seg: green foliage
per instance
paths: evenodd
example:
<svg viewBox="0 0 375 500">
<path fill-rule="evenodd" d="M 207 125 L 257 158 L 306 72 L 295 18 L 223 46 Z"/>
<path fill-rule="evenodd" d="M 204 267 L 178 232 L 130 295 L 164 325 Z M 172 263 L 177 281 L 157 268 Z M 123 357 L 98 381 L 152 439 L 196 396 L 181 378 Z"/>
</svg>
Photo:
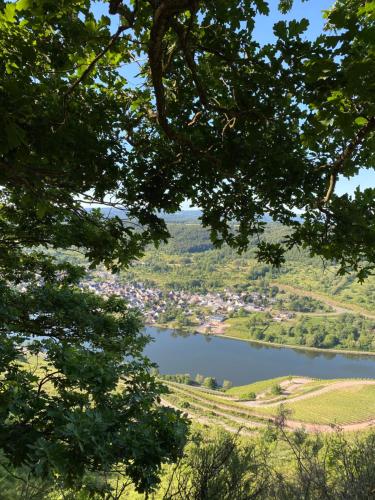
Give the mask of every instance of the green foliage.
<svg viewBox="0 0 375 500">
<path fill-rule="evenodd" d="M 281 395 L 283 391 L 282 392 L 282 387 L 278 384 L 276 384 L 272 386 L 270 390 L 271 394 L 277 396 L 277 395 Z"/>
<path fill-rule="evenodd" d="M 231 381 L 227 380 L 223 380 L 222 388 L 225 390 L 227 390 L 231 388 L 233 384 L 232 383 Z"/>
<path fill-rule="evenodd" d="M 272 322 L 261 313 L 257 313 L 247 318 L 235 318 L 228 320 L 229 327 L 224 333 L 228 335 L 248 340 L 252 339 L 266 342 L 326 349 L 342 349 L 362 351 L 374 351 L 375 347 L 373 333 L 375 326 L 374 320 L 359 315 L 349 314 L 340 314 L 333 316 L 301 316 L 296 319 L 282 322 Z"/>
<path fill-rule="evenodd" d="M 243 500 L 259 493 L 267 482 L 267 475 L 265 466 L 267 453 L 252 443 L 241 443 L 238 437 L 222 432 L 202 436 L 201 432 L 193 435 L 190 444 L 185 450 L 185 454 L 176 471 L 175 480 L 171 480 L 168 489 L 164 494 L 164 498 L 172 498 L 197 500 L 204 499 Z"/>
<path fill-rule="evenodd" d="M 307 296 L 297 296 L 293 294 L 289 296 L 288 301 L 283 305 L 288 309 L 292 311 L 301 312 L 305 313 L 322 311 L 327 312 L 332 312 L 333 310 L 332 308 L 325 306 L 322 302 Z"/>
<path fill-rule="evenodd" d="M 291 473 L 276 474 L 274 480 L 270 480 L 266 498 L 272 498 L 280 500 L 306 498 L 310 499 L 321 498 L 327 500 L 331 498 L 343 500 L 349 498 L 357 499 L 371 498 L 375 482 L 375 472 L 373 459 L 375 452 L 375 436 L 373 432 L 352 438 L 347 438 L 341 431 L 336 431 L 331 436 L 324 438 L 321 434 L 309 435 L 302 430 L 288 435 L 283 426 L 283 415 L 280 420 L 278 441 L 286 444 L 295 457 L 294 466 Z"/>
<path fill-rule="evenodd" d="M 206 377 L 203 382 L 203 386 L 204 386 L 208 388 L 213 390 L 217 388 L 218 386 L 218 385 L 215 378 L 213 377 Z"/>
<path fill-rule="evenodd" d="M 154 405 L 163 389 L 147 371 L 153 365 L 141 354 L 148 339 L 139 331 L 140 321 L 136 314 L 128 310 L 124 301 L 115 297 L 104 299 L 91 293 L 79 290 L 75 284 L 76 270 L 68 265 L 55 268 L 51 259 L 43 259 L 40 255 L 30 254 L 22 258 L 23 268 L 3 269 L 3 276 L 16 282 L 22 279 L 22 289 L 9 286 L 4 278 L 0 284 L 0 319 L 2 338 L 2 353 L 0 363 L 2 378 L 0 425 L 0 446 L 12 466 L 28 466 L 30 474 L 53 482 L 57 478 L 68 487 L 79 487 L 87 471 L 96 470 L 105 473 L 117 467 L 131 477 L 139 490 L 147 490 L 157 483 L 161 461 L 175 459 L 183 445 L 184 423 L 172 410 Z"/>
<path fill-rule="evenodd" d="M 197 385 L 201 386 L 206 387 L 212 390 L 218 389 L 220 387 L 218 383 L 214 377 L 204 377 L 203 375 L 197 374 L 195 378 L 193 379 L 190 374 L 180 374 L 158 374 L 158 378 L 162 380 L 174 382 L 181 384 L 190 385 Z M 223 389 L 226 390 L 232 387 L 232 383 L 228 380 L 224 380 L 222 386 Z"/>
<path fill-rule="evenodd" d="M 257 497 L 262 500 L 299 500 L 303 498 L 310 500 L 320 498 L 326 500 L 333 498 L 342 500 L 351 498 L 356 499 L 371 498 L 375 482 L 374 460 L 375 456 L 375 437 L 373 432 L 360 437 L 348 438 L 338 431 L 326 437 L 320 434 L 310 435 L 302 431 L 287 433 L 282 426 L 267 431 L 261 446 L 257 440 L 244 440 L 225 433 L 210 433 L 209 437 L 204 439 L 198 435 L 194 436 L 186 451 L 183 459 L 175 472 L 175 478 L 168 483 L 168 488 L 161 491 L 162 498 L 176 498 L 180 500 L 208 498 L 213 499 L 218 498 L 240 500 Z"/>
<path fill-rule="evenodd" d="M 178 382 L 179 383 L 188 385 L 192 385 L 194 382 L 190 374 L 160 374 L 158 375 L 162 380 Z"/>
<path fill-rule="evenodd" d="M 160 214 L 175 212 L 186 197 L 203 210 L 202 220 L 216 246 L 224 241 L 243 252 L 252 238 L 263 235 L 265 214 L 290 227 L 292 232 L 284 242 L 259 241 L 258 258 L 278 266 L 284 261 L 284 250 L 295 245 L 309 247 L 314 254 L 338 261 L 341 274 L 353 268 L 362 280 L 373 268 L 373 190 L 357 191 L 353 197 L 331 193 L 339 174 L 352 178 L 360 167 L 371 168 L 374 160 L 373 13 L 368 3 L 361 9 L 354 0 L 340 0 L 326 13 L 327 30 L 313 42 L 305 41 L 306 19 L 275 24 L 276 42 L 261 47 L 252 37 L 255 15 L 267 15 L 271 8 L 265 0 L 174 4 L 170 1 L 158 23 L 153 4 L 126 5 L 121 2 L 108 2 L 108 15 L 94 18 L 91 1 L 46 3 L 22 1 L 1 3 L 1 129 L 5 131 L 0 141 L 2 201 L 1 216 L 2 231 L 18 230 L 23 245 L 48 244 L 57 247 L 79 246 L 94 265 L 101 262 L 115 269 L 140 255 L 146 243 L 164 241 L 169 234 Z M 82 210 L 77 198 L 106 203 L 125 208 L 122 217 L 105 218 L 96 211 Z M 137 85 L 123 76 L 122 67 L 142 59 Z M 111 33 L 111 20 L 121 12 L 121 26 Z M 294 219 L 294 208 L 305 210 L 304 221 Z M 199 241 L 190 245 L 192 252 L 208 248 Z M 282 13 L 291 9 L 292 1 L 279 2 Z"/>
<path fill-rule="evenodd" d="M 256 393 L 251 391 L 252 392 L 245 393 L 247 394 L 242 394 L 240 397 L 240 399 L 244 400 L 248 400 L 251 401 L 256 399 Z"/>
</svg>

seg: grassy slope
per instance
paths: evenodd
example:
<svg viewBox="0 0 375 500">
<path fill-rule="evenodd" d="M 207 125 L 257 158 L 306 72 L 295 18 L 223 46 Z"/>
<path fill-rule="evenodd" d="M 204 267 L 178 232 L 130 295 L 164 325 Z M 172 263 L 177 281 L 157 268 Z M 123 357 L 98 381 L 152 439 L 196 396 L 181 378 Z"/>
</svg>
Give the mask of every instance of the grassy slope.
<svg viewBox="0 0 375 500">
<path fill-rule="evenodd" d="M 372 276 L 362 284 L 357 281 L 354 275 L 339 276 L 335 275 L 335 270 L 334 266 L 330 266 L 324 271 L 318 266 L 312 264 L 307 261 L 303 263 L 297 262 L 289 262 L 285 270 L 275 281 L 281 285 L 283 284 L 288 285 L 297 290 L 317 293 L 316 298 L 331 300 L 332 305 L 344 306 L 349 307 L 354 311 L 360 313 L 368 312 L 374 314 L 375 294 L 375 277 Z"/>
<path fill-rule="evenodd" d="M 233 387 L 227 390 L 225 393 L 238 398 L 244 398 L 250 393 L 260 394 L 269 390 L 275 385 L 289 379 L 288 375 L 287 376 L 279 377 L 267 380 L 258 381 L 247 385 Z"/>
<path fill-rule="evenodd" d="M 232 318 L 228 319 L 225 323 L 228 327 L 225 331 L 226 335 L 235 337 L 247 340 L 251 340 L 251 337 L 249 333 L 248 322 L 249 324 L 249 317 L 240 317 L 238 318 Z M 296 323 L 296 319 L 295 318 L 281 323 L 276 322 L 272 322 L 267 329 L 267 333 L 276 335 L 280 335 L 279 334 L 281 327 L 288 328 Z M 324 320 L 326 318 L 321 318 Z"/>
</svg>

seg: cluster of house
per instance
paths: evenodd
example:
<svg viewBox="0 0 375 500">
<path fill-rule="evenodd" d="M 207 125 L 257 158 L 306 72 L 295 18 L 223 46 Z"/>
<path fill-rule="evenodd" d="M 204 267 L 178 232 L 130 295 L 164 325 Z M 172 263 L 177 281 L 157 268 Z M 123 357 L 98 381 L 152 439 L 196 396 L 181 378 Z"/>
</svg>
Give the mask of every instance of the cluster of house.
<svg viewBox="0 0 375 500">
<path fill-rule="evenodd" d="M 190 316 L 196 308 L 203 308 L 210 312 L 211 316 L 207 318 L 202 317 L 202 322 L 207 322 L 207 319 L 216 322 L 223 322 L 229 314 L 241 310 L 252 312 L 264 311 L 277 299 L 269 298 L 257 292 L 233 292 L 227 289 L 220 293 L 193 293 L 185 291 L 174 291 L 164 292 L 157 288 L 152 288 L 142 283 L 122 283 L 109 273 L 102 272 L 97 274 L 94 279 L 88 279 L 81 285 L 92 291 L 105 296 L 115 294 L 123 298 L 133 307 L 142 311 L 145 317 L 146 322 L 150 324 L 157 323 L 160 316 L 172 307 L 180 310 L 182 315 Z"/>
</svg>

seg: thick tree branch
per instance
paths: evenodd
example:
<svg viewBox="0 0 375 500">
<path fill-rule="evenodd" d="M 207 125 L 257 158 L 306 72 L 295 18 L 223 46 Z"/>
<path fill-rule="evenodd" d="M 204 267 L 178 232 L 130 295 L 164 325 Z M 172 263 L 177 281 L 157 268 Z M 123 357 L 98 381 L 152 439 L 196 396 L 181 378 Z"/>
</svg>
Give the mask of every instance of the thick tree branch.
<svg viewBox="0 0 375 500">
<path fill-rule="evenodd" d="M 155 8 L 153 23 L 150 33 L 150 40 L 148 53 L 151 72 L 151 77 L 155 95 L 157 111 L 157 119 L 159 124 L 170 139 L 178 139 L 178 134 L 169 126 L 166 113 L 166 102 L 163 81 L 163 43 L 164 37 L 171 25 L 173 17 L 187 9 L 191 11 L 195 11 L 197 6 L 197 1 L 193 0 L 164 0 Z M 152 6 L 155 3 L 151 2 Z"/>
<path fill-rule="evenodd" d="M 174 21 L 172 25 L 174 30 L 176 33 L 180 43 L 184 56 L 185 60 L 190 71 L 201 103 L 205 107 L 209 107 L 209 102 L 207 94 L 203 84 L 199 76 L 194 58 L 194 53 L 191 47 L 190 48 L 188 33 L 184 30 L 183 26 L 176 21 Z"/>
</svg>

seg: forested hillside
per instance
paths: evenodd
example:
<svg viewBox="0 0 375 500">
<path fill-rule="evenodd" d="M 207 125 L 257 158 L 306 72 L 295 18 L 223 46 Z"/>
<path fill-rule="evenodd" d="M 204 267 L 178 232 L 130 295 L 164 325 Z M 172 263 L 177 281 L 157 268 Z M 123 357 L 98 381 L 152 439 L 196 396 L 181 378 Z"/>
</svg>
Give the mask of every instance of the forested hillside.
<svg viewBox="0 0 375 500">
<path fill-rule="evenodd" d="M 134 264 L 131 271 L 123 274 L 126 279 L 146 280 L 166 288 L 179 288 L 205 291 L 230 287 L 260 286 L 275 282 L 292 286 L 303 291 L 314 291 L 350 305 L 357 306 L 372 313 L 375 308 L 375 276 L 370 276 L 364 283 L 360 283 L 354 274 L 338 275 L 338 265 L 333 262 L 324 261 L 318 257 L 311 257 L 307 251 L 293 249 L 287 252 L 285 264 L 279 269 L 275 269 L 271 265 L 261 264 L 255 260 L 255 249 L 257 242 L 254 238 L 249 250 L 240 255 L 225 244 L 220 248 L 214 248 L 208 233 L 196 218 L 190 218 L 181 223 L 171 223 L 167 225 L 172 237 L 167 244 L 162 244 L 159 249 L 148 248 L 143 258 Z M 267 241 L 277 243 L 283 240 L 288 230 L 280 224 L 268 222 L 265 234 Z"/>
</svg>

